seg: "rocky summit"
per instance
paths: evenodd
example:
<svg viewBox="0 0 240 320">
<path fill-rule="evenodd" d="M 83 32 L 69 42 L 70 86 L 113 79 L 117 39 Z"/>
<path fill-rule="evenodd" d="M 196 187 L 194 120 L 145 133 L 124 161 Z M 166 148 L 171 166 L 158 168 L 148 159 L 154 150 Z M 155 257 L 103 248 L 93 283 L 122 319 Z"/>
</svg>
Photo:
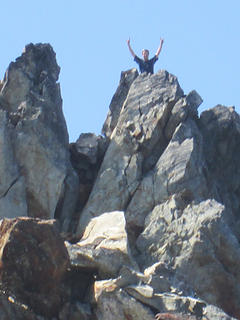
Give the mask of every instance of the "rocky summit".
<svg viewBox="0 0 240 320">
<path fill-rule="evenodd" d="M 52 47 L 48 44 L 29 44 L 25 48 L 22 55 L 10 64 L 0 85 L 0 320 L 192 320 L 221 320 L 240 319 L 240 117 L 233 106 L 218 105 L 198 115 L 198 108 L 202 102 L 201 96 L 194 90 L 186 94 L 180 86 L 177 77 L 163 70 L 151 75 L 144 73 L 139 75 L 136 69 L 122 72 L 118 88 L 113 96 L 101 135 L 81 132 L 76 142 L 69 144 L 68 133 L 62 109 L 62 100 L 58 78 L 60 70 Z"/>
</svg>

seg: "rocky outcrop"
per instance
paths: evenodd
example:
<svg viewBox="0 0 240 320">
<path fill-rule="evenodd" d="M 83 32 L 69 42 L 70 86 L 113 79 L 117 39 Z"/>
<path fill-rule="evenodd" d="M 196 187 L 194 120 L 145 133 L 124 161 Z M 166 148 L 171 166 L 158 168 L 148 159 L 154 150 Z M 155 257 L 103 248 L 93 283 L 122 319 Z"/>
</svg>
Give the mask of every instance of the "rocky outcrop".
<svg viewBox="0 0 240 320">
<path fill-rule="evenodd" d="M 76 200 L 76 190 L 78 190 L 78 178 L 69 161 L 68 140 L 68 135 L 65 121 L 62 111 L 62 102 L 59 85 L 57 81 L 60 69 L 56 63 L 55 54 L 50 45 L 39 44 L 35 45 L 31 44 L 25 47 L 24 54 L 15 61 L 11 63 L 4 77 L 0 94 L 1 143 L 2 147 L 0 170 L 4 171 L 9 162 L 9 174 L 0 182 L 1 194 L 0 206 L 1 210 L 0 215 L 10 217 L 23 215 L 42 218 L 52 218 L 57 217 L 61 222 L 63 230 L 67 230 L 70 223 L 71 217 L 75 210 Z"/>
<path fill-rule="evenodd" d="M 240 288 L 238 280 L 240 275 L 240 269 L 238 268 L 240 256 L 240 249 L 238 240 L 232 233 L 230 228 L 223 219 L 225 208 L 214 200 L 208 200 L 196 205 L 188 205 L 184 210 L 175 199 L 171 200 L 163 204 L 156 206 L 152 212 L 148 215 L 145 221 L 145 228 L 143 232 L 139 237 L 137 241 L 137 246 L 141 253 L 139 259 L 140 264 L 146 267 L 157 262 L 161 262 L 162 266 L 166 265 L 172 270 L 174 277 L 179 279 L 178 284 L 182 286 L 178 288 L 184 290 L 184 282 L 191 286 L 193 290 L 192 294 L 196 293 L 198 296 L 212 304 L 220 306 L 229 313 L 239 314 L 238 299 L 240 292 Z M 229 300 L 230 295 L 232 297 L 230 302 Z"/>
<path fill-rule="evenodd" d="M 6 216 L 12 218 L 18 216 L 24 216 L 28 214 L 27 206 L 25 184 L 25 179 L 16 161 L 14 151 L 12 144 L 12 132 L 11 127 L 8 122 L 8 119 L 6 111 L 0 109 L 0 148 L 1 152 L 0 163 L 0 174 L 1 178 L 0 183 L 0 217 Z"/>
<path fill-rule="evenodd" d="M 167 143 L 164 133 L 164 129 L 174 104 L 184 95 L 175 77 L 165 72 L 152 76 L 141 75 L 135 80 L 131 86 L 117 123 L 111 136 L 111 140 L 107 150 L 96 181 L 87 203 L 81 215 L 78 230 L 79 234 L 84 228 L 92 217 L 108 211 L 122 210 L 126 210 L 127 206 L 141 181 L 142 173 L 152 168 L 152 167 L 163 150 Z M 115 181 L 114 185 L 110 181 Z"/>
<path fill-rule="evenodd" d="M 88 200 L 81 214 L 77 232 L 82 235 L 86 226 L 93 217 L 100 216 L 110 210 L 124 210 L 130 248 L 141 271 L 151 268 L 159 263 L 149 287 L 161 293 L 174 291 L 189 296 L 196 296 L 208 303 L 222 308 L 231 315 L 240 318 L 238 302 L 240 296 L 238 261 L 240 257 L 239 244 L 238 189 L 238 168 L 236 147 L 239 142 L 239 117 L 233 108 L 218 106 L 204 113 L 198 118 L 197 109 L 202 100 L 195 90 L 185 96 L 175 77 L 163 71 L 151 76 L 144 74 L 137 77 L 131 85 L 125 100 L 121 105 L 121 111 L 116 112 L 118 119 L 106 135 L 110 141 Z"/>
<path fill-rule="evenodd" d="M 203 301 L 198 299 L 175 294 L 173 293 L 157 293 L 149 286 L 145 284 L 133 284 L 123 287 L 118 287 L 118 279 L 113 280 L 97 281 L 94 285 L 94 301 L 96 305 L 94 312 L 97 319 L 119 320 L 124 319 L 142 320 L 146 319 L 153 320 L 156 314 L 156 319 L 189 320 L 205 319 L 218 320 L 216 319 L 228 320 L 233 319 L 216 307 L 207 304 Z"/>
<path fill-rule="evenodd" d="M 239 192 L 240 188 L 239 181 L 239 148 L 238 148 L 240 136 L 240 119 L 239 114 L 236 113 L 234 107 L 226 107 L 219 105 L 212 109 L 202 112 L 199 123 L 204 140 L 203 147 L 208 170 L 207 179 L 215 199 L 224 204 L 227 208 L 227 215 L 224 216 L 238 235 L 239 235 L 239 223 L 240 219 L 239 210 L 240 203 L 239 198 Z"/>
<path fill-rule="evenodd" d="M 23 55 L 10 65 L 0 86 L 0 216 L 5 217 L 0 227 L 0 319 L 67 320 L 143 320 L 164 319 L 221 320 L 240 319 L 240 215 L 240 172 L 239 168 L 240 118 L 233 107 L 218 106 L 202 113 L 199 118 L 197 109 L 203 100 L 195 90 L 185 95 L 176 77 L 163 70 L 153 75 L 140 74 L 134 69 L 122 72 L 119 85 L 113 97 L 101 137 L 91 133 L 81 134 L 76 142 L 68 146 L 68 135 L 61 107 L 60 87 L 57 82 L 59 70 L 51 45 L 31 44 L 25 48 Z"/>
<path fill-rule="evenodd" d="M 137 77 L 138 73 L 136 69 L 132 69 L 121 73 L 120 82 L 118 87 L 112 99 L 109 107 L 109 111 L 105 122 L 102 129 L 102 132 L 105 137 L 110 138 L 113 131 L 117 124 L 120 113 L 124 103 L 126 99 L 130 88 L 133 82 Z"/>
</svg>

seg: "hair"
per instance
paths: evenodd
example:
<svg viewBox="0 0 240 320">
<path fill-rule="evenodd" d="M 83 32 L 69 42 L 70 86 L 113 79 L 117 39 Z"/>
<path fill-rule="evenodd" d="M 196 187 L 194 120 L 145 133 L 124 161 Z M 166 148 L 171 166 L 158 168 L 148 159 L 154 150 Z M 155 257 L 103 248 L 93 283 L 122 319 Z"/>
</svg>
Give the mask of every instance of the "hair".
<svg viewBox="0 0 240 320">
<path fill-rule="evenodd" d="M 142 52 L 145 51 L 149 54 L 149 50 L 147 49 L 142 49 Z"/>
</svg>

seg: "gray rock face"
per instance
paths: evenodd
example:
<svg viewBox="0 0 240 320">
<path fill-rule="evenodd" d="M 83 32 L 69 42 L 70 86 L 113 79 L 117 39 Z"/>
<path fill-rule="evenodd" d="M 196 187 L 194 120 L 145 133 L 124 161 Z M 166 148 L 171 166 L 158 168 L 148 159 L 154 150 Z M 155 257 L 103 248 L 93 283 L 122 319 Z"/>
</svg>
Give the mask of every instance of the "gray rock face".
<svg viewBox="0 0 240 320">
<path fill-rule="evenodd" d="M 153 76 L 140 75 L 133 83 L 130 89 L 119 117 L 118 122 L 111 136 L 111 141 L 107 150 L 96 181 L 87 203 L 81 215 L 77 232 L 81 233 L 88 222 L 91 218 L 107 211 L 125 210 L 132 196 L 136 190 L 142 178 L 142 172 L 150 169 L 163 149 L 167 142 L 164 135 L 165 123 L 170 116 L 174 104 L 184 95 L 175 77 L 163 71 Z M 110 183 L 115 180 L 114 184 Z"/>
<path fill-rule="evenodd" d="M 234 228 L 235 232 L 239 233 L 239 227 L 236 228 L 236 222 L 240 221 L 239 209 L 240 205 L 239 196 L 240 187 L 239 180 L 239 159 L 240 155 L 239 151 L 240 135 L 240 116 L 235 112 L 233 107 L 228 108 L 219 105 L 214 108 L 206 111 L 201 114 L 200 121 L 200 125 L 204 140 L 203 146 L 208 168 L 208 181 L 212 188 L 212 192 L 217 200 L 227 206 L 228 210 L 228 220 Z M 232 212 L 233 216 L 229 214 Z"/>
<path fill-rule="evenodd" d="M 82 210 L 86 203 L 88 199 L 94 184 L 108 144 L 107 139 L 101 136 L 97 136 L 94 134 L 89 133 L 85 133 L 80 135 L 76 142 L 70 144 L 70 157 L 72 165 L 77 173 L 79 178 L 79 183 L 78 200 L 76 209 L 76 213 L 74 217 L 71 222 L 72 228 L 73 230 L 78 222 L 79 215 L 78 213 Z"/>
<path fill-rule="evenodd" d="M 144 231 L 138 238 L 137 245 L 142 254 L 139 261 L 141 265 L 149 265 L 157 261 L 161 262 L 169 266 L 176 271 L 176 276 L 191 285 L 195 292 L 202 298 L 212 304 L 221 305 L 226 311 L 230 312 L 239 313 L 237 302 L 240 292 L 240 287 L 239 283 L 240 271 L 238 267 L 240 259 L 240 249 L 238 240 L 233 234 L 223 218 L 224 207 L 213 200 L 208 200 L 192 206 L 188 205 L 183 211 L 173 199 L 165 203 L 155 207 L 153 211 L 146 218 Z M 232 296 L 231 302 L 227 297 Z"/>
<path fill-rule="evenodd" d="M 6 216 L 10 218 L 27 215 L 27 209 L 26 194 L 24 186 L 25 186 L 25 181 L 24 176 L 20 173 L 20 169 L 15 159 L 13 146 L 11 138 L 11 125 L 9 125 L 6 111 L 0 110 L 0 148 L 1 152 L 0 163 L 0 216 L 2 217 Z"/>
<path fill-rule="evenodd" d="M 127 286 L 119 288 L 117 279 L 109 279 L 111 280 L 96 281 L 94 284 L 94 293 L 93 300 L 95 303 L 94 313 L 97 319 L 120 319 L 134 319 L 138 320 L 153 319 L 155 313 L 156 319 L 165 320 L 195 320 L 216 319 L 229 320 L 233 319 L 221 310 L 211 305 L 206 304 L 204 301 L 195 298 L 179 295 L 172 293 L 158 293 L 149 286 L 145 284 L 125 285 Z"/>
<path fill-rule="evenodd" d="M 103 126 L 102 131 L 103 135 L 109 138 L 110 138 L 111 135 L 116 125 L 122 108 L 125 101 L 131 85 L 138 75 L 138 73 L 136 69 L 132 69 L 121 73 L 121 76 L 119 85 L 112 99 L 109 109 L 110 109 L 105 122 Z"/>
<path fill-rule="evenodd" d="M 143 227 L 144 221 L 146 214 L 150 212 L 155 205 L 163 202 L 173 195 L 179 193 L 184 192 L 185 196 L 192 200 L 198 200 L 206 198 L 208 187 L 204 174 L 205 162 L 202 149 L 202 139 L 201 134 L 194 121 L 190 119 L 188 119 L 177 127 L 173 136 L 167 147 L 160 157 L 153 170 L 146 175 L 142 181 L 138 189 L 132 198 L 130 203 L 126 211 L 126 217 L 131 227 L 138 228 Z"/>
<path fill-rule="evenodd" d="M 90 196 L 81 214 L 76 234 L 81 235 L 90 220 L 109 211 L 119 210 L 124 211 L 131 250 L 141 270 L 150 270 L 155 265 L 160 265 L 153 273 L 146 284 L 159 294 L 172 293 L 184 294 L 186 297 L 195 295 L 207 303 L 220 307 L 231 316 L 240 317 L 238 302 L 240 298 L 239 275 L 238 267 L 240 232 L 239 207 L 239 158 L 238 154 L 240 119 L 234 108 L 219 106 L 205 112 L 198 118 L 197 109 L 202 100 L 195 90 L 185 96 L 175 77 L 163 70 L 153 76 L 142 74 L 132 82 L 124 101 L 119 104 L 118 112 L 111 130 L 106 127 L 106 133 L 109 143 Z M 230 302 L 228 296 L 232 297 Z M 145 304 L 145 300 L 140 301 Z"/>
<path fill-rule="evenodd" d="M 20 277 L 26 270 L 20 268 L 18 261 L 28 262 L 33 259 L 19 236 L 19 229 L 17 225 L 8 241 L 3 231 L 0 237 L 0 242 L 5 244 L 1 254 L 4 259 L 0 266 L 6 276 L 0 285 L 3 317 L 7 314 L 16 319 L 35 319 L 46 320 L 44 313 L 40 316 L 28 310 L 30 305 L 24 297 L 27 293 L 32 297 L 29 279 L 40 286 L 44 283 L 44 301 L 34 304 L 34 310 L 41 310 L 41 303 L 46 304 L 50 301 L 58 301 L 53 315 L 60 320 L 70 319 L 102 320 L 181 319 L 203 320 L 240 318 L 240 214 L 240 172 L 239 168 L 240 118 L 233 107 L 218 106 L 203 112 L 199 119 L 197 109 L 203 100 L 195 90 L 185 95 L 178 82 L 176 77 L 163 70 L 153 75 L 142 74 L 138 76 L 136 69 L 123 72 L 100 137 L 91 133 L 81 134 L 78 140 L 69 146 L 66 126 L 62 111 L 62 102 L 58 80 L 59 69 L 51 46 L 42 44 L 35 45 L 29 44 L 23 55 L 10 65 L 0 86 L 0 217 L 31 216 L 41 218 L 56 218 L 60 223 L 62 234 L 69 240 L 65 242 L 70 258 L 70 264 L 63 273 L 55 291 L 56 295 L 49 295 L 53 280 L 61 266 L 55 270 L 55 263 L 49 265 L 50 270 L 41 282 L 33 270 L 45 270 L 45 256 L 50 250 L 37 245 L 33 258 L 40 263 L 27 263 L 28 277 Z M 41 219 L 32 218 L 32 222 L 38 225 L 38 234 L 44 238 Z M 14 286 L 19 287 L 17 301 L 9 294 Z M 28 238 L 32 230 L 21 234 L 31 247 L 33 240 Z M 18 257 L 19 250 L 11 251 L 19 246 L 25 254 Z M 48 261 L 54 261 L 55 248 Z M 0 223 L 1 228 L 5 229 L 6 221 Z M 15 282 L 16 271 L 22 269 Z M 16 220 L 8 219 L 9 226 Z"/>
<path fill-rule="evenodd" d="M 56 83 L 60 69 L 56 63 L 55 54 L 50 45 L 40 44 L 36 45 L 30 44 L 25 49 L 24 53 L 16 61 L 11 63 L 5 75 L 0 95 L 1 99 L 2 129 L 1 133 L 8 136 L 4 141 L 5 146 L 3 156 L 5 160 L 10 160 L 15 171 L 7 183 L 8 187 L 3 186 L 6 195 L 6 190 L 10 197 L 18 199 L 19 211 L 17 215 L 12 203 L 10 209 L 9 200 L 1 209 L 1 216 L 27 215 L 34 217 L 50 218 L 57 217 L 61 222 L 63 229 L 67 231 L 76 203 L 76 191 L 78 187 L 78 177 L 72 168 L 69 160 L 68 141 L 68 135 L 62 111 L 62 103 L 59 84 Z M 4 117 L 3 109 L 7 113 Z"/>
<path fill-rule="evenodd" d="M 81 155 L 87 159 L 90 163 L 91 164 L 96 164 L 98 160 L 102 157 L 101 146 L 102 145 L 104 144 L 103 139 L 102 137 L 98 136 L 98 138 L 95 134 L 89 133 L 85 133 L 87 134 L 81 134 L 77 141 L 76 142 L 75 147 L 78 154 Z"/>
</svg>

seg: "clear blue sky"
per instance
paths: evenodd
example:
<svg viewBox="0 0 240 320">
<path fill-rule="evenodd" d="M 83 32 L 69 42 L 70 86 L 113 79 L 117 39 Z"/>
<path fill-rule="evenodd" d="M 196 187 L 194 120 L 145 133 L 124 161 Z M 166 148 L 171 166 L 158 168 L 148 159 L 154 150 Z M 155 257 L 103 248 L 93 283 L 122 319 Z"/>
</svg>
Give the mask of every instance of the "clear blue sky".
<svg viewBox="0 0 240 320">
<path fill-rule="evenodd" d="M 70 141 L 75 141 L 82 132 L 92 132 L 100 134 L 103 123 L 106 117 L 111 99 L 118 85 L 121 71 L 137 67 L 128 50 L 126 41 L 130 36 L 132 46 L 135 52 L 140 55 L 142 48 L 148 48 L 151 55 L 155 54 L 161 37 L 165 40 L 163 48 L 158 61 L 155 66 L 155 70 L 164 69 L 177 76 L 180 84 L 186 94 L 194 89 L 200 94 L 204 101 L 199 111 L 211 108 L 218 104 L 222 104 L 227 106 L 234 105 L 240 113 L 240 67 L 239 63 L 240 55 L 240 0 L 105 0 L 98 1 L 68 0 L 45 0 L 37 1 L 29 0 L 15 1 L 10 0 L 1 2 L 1 49 L 0 78 L 2 78 L 10 62 L 20 55 L 25 45 L 29 43 L 51 43 L 57 55 L 57 61 L 61 68 L 60 80 L 63 103 L 63 109 L 69 131 Z"/>
</svg>

